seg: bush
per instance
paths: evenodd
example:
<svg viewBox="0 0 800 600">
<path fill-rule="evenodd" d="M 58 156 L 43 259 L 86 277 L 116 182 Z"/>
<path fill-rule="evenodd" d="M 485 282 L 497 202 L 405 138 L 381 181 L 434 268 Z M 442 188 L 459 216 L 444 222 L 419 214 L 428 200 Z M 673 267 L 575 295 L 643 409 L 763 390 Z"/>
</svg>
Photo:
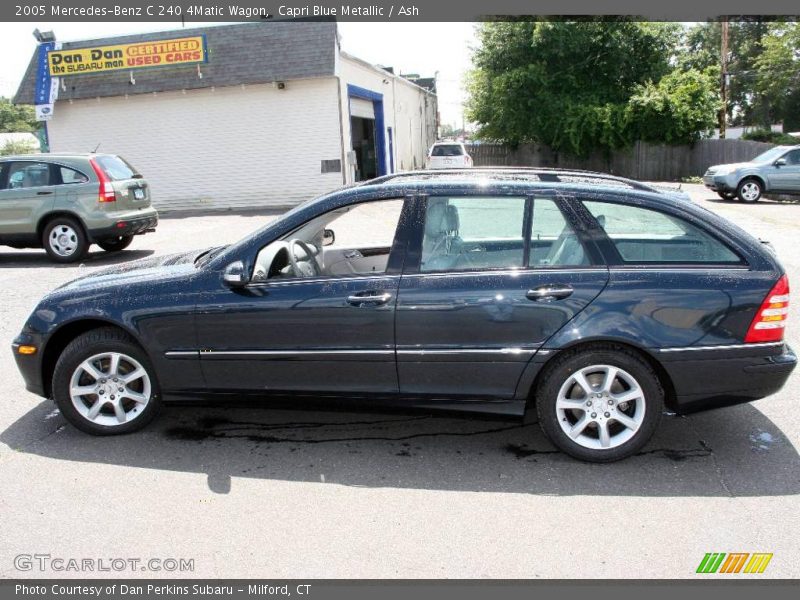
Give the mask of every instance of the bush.
<svg viewBox="0 0 800 600">
<path fill-rule="evenodd" d="M 800 144 L 800 138 L 797 138 L 784 133 L 776 132 L 766 129 L 754 129 L 743 134 L 741 139 L 746 140 L 778 144 L 787 145 L 795 145 Z"/>
<path fill-rule="evenodd" d="M 30 154 L 39 152 L 39 147 L 31 141 L 25 140 L 18 141 L 8 141 L 4 146 L 0 147 L 0 156 L 5 156 L 21 154 Z"/>
<path fill-rule="evenodd" d="M 711 131 L 716 123 L 716 113 L 720 106 L 716 89 L 717 83 L 712 69 L 701 72 L 696 70 L 684 71 L 677 70 L 664 76 L 658 83 L 649 82 L 637 86 L 628 102 L 626 113 L 628 124 L 634 138 L 656 143 L 665 142 L 669 144 L 692 144 Z"/>
</svg>

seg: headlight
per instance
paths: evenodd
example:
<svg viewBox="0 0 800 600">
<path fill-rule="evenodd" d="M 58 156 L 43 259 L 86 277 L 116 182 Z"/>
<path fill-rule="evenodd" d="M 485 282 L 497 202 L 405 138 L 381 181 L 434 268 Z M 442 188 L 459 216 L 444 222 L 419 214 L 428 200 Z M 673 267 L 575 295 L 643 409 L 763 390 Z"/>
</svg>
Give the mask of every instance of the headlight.
<svg viewBox="0 0 800 600">
<path fill-rule="evenodd" d="M 714 170 L 714 175 L 720 176 L 724 176 L 729 175 L 735 172 L 737 168 L 726 166 L 722 166 Z"/>
</svg>

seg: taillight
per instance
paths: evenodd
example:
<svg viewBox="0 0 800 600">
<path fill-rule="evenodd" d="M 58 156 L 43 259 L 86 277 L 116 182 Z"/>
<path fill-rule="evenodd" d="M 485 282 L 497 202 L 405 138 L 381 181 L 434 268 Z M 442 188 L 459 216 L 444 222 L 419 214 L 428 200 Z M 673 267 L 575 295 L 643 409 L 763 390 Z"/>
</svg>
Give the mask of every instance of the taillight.
<svg viewBox="0 0 800 600">
<path fill-rule="evenodd" d="M 790 294 L 788 277 L 784 274 L 773 287 L 762 303 L 750 326 L 745 339 L 746 343 L 774 342 L 783 341 L 786 322 L 788 317 Z"/>
<path fill-rule="evenodd" d="M 111 181 L 103 170 L 93 157 L 89 161 L 99 181 L 99 190 L 98 203 L 116 202 L 116 195 Z"/>
</svg>

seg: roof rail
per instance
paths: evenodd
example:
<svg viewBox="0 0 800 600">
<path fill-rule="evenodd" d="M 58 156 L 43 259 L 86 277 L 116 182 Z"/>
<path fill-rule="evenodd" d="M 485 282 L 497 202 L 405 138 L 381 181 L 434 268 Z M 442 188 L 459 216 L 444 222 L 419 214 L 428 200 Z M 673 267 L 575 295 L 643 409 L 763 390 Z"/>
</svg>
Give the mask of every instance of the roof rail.
<svg viewBox="0 0 800 600">
<path fill-rule="evenodd" d="M 661 191 L 656 187 L 631 179 L 593 171 L 574 169 L 544 168 L 537 167 L 475 167 L 434 170 L 415 170 L 386 175 L 376 178 L 361 183 L 366 185 L 379 184 L 397 179 L 417 177 L 421 176 L 474 175 L 481 172 L 486 173 L 532 175 L 536 176 L 542 181 L 558 181 L 558 177 L 579 177 L 595 179 L 601 181 L 612 181 L 625 184 L 636 190 L 660 193 Z"/>
</svg>

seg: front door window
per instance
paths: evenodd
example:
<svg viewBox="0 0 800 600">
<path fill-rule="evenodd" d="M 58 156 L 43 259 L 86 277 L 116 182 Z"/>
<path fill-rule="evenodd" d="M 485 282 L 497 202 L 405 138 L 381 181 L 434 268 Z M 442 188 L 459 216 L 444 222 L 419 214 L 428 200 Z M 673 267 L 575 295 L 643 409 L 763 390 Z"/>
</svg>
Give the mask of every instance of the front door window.
<svg viewBox="0 0 800 600">
<path fill-rule="evenodd" d="M 379 275 L 386 272 L 404 201 L 399 199 L 366 202 L 337 209 L 321 215 L 280 239 L 265 246 L 258 254 L 252 280 L 256 282 L 297 278 L 318 277 L 334 277 L 364 275 Z"/>
</svg>

